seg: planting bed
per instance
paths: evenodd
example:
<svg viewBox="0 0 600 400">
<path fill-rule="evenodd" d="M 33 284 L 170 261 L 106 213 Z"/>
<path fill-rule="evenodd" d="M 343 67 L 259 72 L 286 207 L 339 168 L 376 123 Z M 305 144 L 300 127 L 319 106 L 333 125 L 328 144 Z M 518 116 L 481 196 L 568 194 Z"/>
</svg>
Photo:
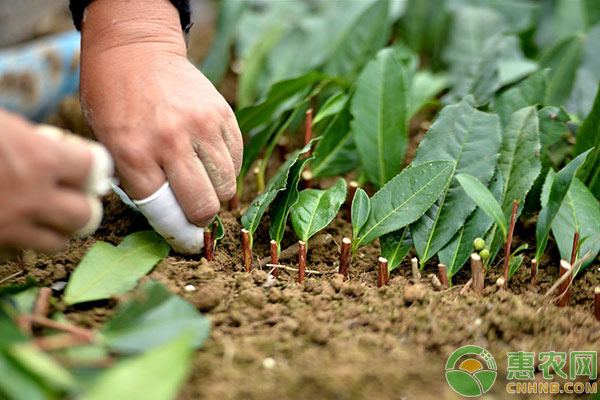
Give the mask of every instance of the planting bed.
<svg viewBox="0 0 600 400">
<path fill-rule="evenodd" d="M 239 215 L 224 208 L 220 214 L 227 233 L 217 246 L 213 263 L 197 257 L 184 257 L 172 254 L 157 265 L 147 279 L 157 279 L 188 300 L 212 320 L 212 332 L 203 349 L 196 353 L 193 371 L 178 398 L 299 399 L 381 399 L 458 397 L 445 382 L 444 367 L 448 355 L 460 346 L 471 344 L 482 346 L 494 354 L 500 373 L 491 393 L 499 397 L 509 396 L 505 389 L 506 353 L 512 351 L 540 351 L 600 350 L 600 325 L 593 316 L 593 288 L 600 283 L 596 261 L 574 283 L 570 307 L 559 308 L 541 295 L 557 280 L 558 268 L 550 260 L 560 259 L 553 243 L 539 268 L 537 289 L 534 293 L 529 286 L 530 267 L 520 268 L 510 282 L 508 291 L 498 290 L 494 283 L 501 273 L 501 268 L 492 268 L 486 278 L 485 296 L 479 297 L 469 290 L 464 296 L 459 293 L 471 274 L 466 267 L 454 279 L 454 287 L 443 291 L 436 290 L 426 276 L 437 271 L 435 264 L 427 265 L 420 283 L 411 278 L 409 257 L 391 274 L 388 286 L 377 289 L 377 258 L 381 252 L 377 242 L 359 249 L 351 267 L 348 281 L 333 272 L 338 268 L 340 239 L 351 234 L 351 226 L 346 220 L 346 204 L 332 224 L 318 235 L 331 234 L 333 241 L 316 249 L 309 246 L 307 269 L 321 271 L 320 275 L 308 273 L 304 284 L 298 284 L 296 271 L 280 270 L 278 280 L 267 280 L 268 266 L 243 273 Z M 30 275 L 44 285 L 67 279 L 90 246 L 99 239 L 118 245 L 127 234 L 148 228 L 144 219 L 111 195 L 105 202 L 105 217 L 102 227 L 92 238 L 74 241 L 66 251 L 53 256 L 36 255 L 28 252 L 19 260 L 3 266 L 2 277 L 24 268 L 25 273 L 5 283 L 21 283 Z M 81 326 L 98 327 L 110 317 L 117 302 L 113 300 L 68 307 L 56 303 L 71 322 Z M 261 225 L 254 238 L 254 259 L 269 255 L 268 221 Z M 518 224 L 513 244 L 535 241 L 535 228 Z M 242 209 L 253 196 L 254 187 L 251 179 L 246 182 Z M 289 230 L 281 248 L 294 245 L 294 234 Z M 285 266 L 296 267 L 297 258 L 280 261 Z M 195 291 L 185 290 L 186 285 L 194 285 Z M 414 128 L 412 137 L 417 139 L 419 130 Z"/>
</svg>

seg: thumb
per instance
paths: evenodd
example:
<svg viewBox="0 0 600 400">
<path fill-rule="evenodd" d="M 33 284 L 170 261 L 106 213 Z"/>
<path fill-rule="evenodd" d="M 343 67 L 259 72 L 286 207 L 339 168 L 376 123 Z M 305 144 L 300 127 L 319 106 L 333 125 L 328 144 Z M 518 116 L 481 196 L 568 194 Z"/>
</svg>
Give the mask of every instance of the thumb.
<svg viewBox="0 0 600 400">
<path fill-rule="evenodd" d="M 140 200 L 134 200 L 135 204 L 146 218 L 151 226 L 163 237 L 164 237 L 176 252 L 184 254 L 197 254 L 202 251 L 204 243 L 204 229 L 189 222 L 175 196 L 168 182 L 165 182 L 155 193 L 144 199 Z"/>
</svg>

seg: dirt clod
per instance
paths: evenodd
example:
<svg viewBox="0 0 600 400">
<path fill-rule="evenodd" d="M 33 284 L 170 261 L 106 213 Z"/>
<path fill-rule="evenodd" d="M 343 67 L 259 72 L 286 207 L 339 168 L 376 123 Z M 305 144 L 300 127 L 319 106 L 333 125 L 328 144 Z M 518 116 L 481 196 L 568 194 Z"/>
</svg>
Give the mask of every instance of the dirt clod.
<svg viewBox="0 0 600 400">
<path fill-rule="evenodd" d="M 362 296 L 364 293 L 365 289 L 363 285 L 357 282 L 349 282 L 351 283 L 347 283 L 342 286 L 341 293 L 349 296 L 358 297 Z"/>
<path fill-rule="evenodd" d="M 426 287 L 422 284 L 415 284 L 413 285 L 409 285 L 405 287 L 404 295 L 404 299 L 406 303 L 411 303 L 420 302 L 427 296 L 427 291 Z"/>
<path fill-rule="evenodd" d="M 241 300 L 246 303 L 258 309 L 262 309 L 266 302 L 266 296 L 263 290 L 258 288 L 248 288 L 243 290 L 240 294 Z"/>
<path fill-rule="evenodd" d="M 225 292 L 215 285 L 207 285 L 199 288 L 193 295 L 191 301 L 198 310 L 203 311 L 208 311 L 213 309 L 218 306 L 226 294 Z"/>
</svg>

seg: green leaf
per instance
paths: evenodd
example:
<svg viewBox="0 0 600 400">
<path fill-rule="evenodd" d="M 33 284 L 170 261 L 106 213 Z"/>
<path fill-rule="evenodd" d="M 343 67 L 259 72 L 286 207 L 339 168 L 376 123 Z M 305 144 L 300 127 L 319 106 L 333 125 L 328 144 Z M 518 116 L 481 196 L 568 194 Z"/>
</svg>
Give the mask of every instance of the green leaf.
<svg viewBox="0 0 600 400">
<path fill-rule="evenodd" d="M 518 110 L 525 107 L 543 104 L 545 99 L 547 84 L 549 70 L 546 69 L 535 73 L 517 86 L 510 89 L 502 93 L 495 102 L 493 109 L 500 117 L 503 128 L 507 126 L 513 113 Z"/>
<path fill-rule="evenodd" d="M 351 101 L 351 111 L 354 118 L 351 125 L 361 164 L 369 179 L 377 187 L 381 187 L 401 170 L 406 146 L 407 136 L 408 81 L 406 67 L 400 57 L 401 53 L 393 48 L 387 48 L 378 52 L 376 59 L 370 62 L 361 73 L 358 79 L 356 91 Z"/>
<path fill-rule="evenodd" d="M 541 168 L 540 157 L 539 120 L 535 105 L 521 109 L 513 113 L 502 137 L 502 144 L 498 161 L 498 170 L 501 175 L 504 186 L 502 193 L 502 207 L 506 220 L 509 221 L 512 213 L 512 205 L 514 200 L 520 203 L 524 200 L 540 172 Z"/>
<path fill-rule="evenodd" d="M 388 260 L 388 271 L 391 271 L 399 266 L 402 260 L 408 253 L 412 247 L 412 241 L 410 235 L 409 227 L 407 226 L 400 230 L 383 235 L 379 239 L 381 248 L 382 256 Z"/>
<path fill-rule="evenodd" d="M 280 40 L 286 31 L 285 27 L 278 25 L 274 25 L 265 31 L 244 60 L 244 67 L 238 81 L 237 103 L 240 108 L 249 106 L 254 101 L 257 96 L 257 85 L 260 75 L 264 68 L 265 61 L 269 53 Z"/>
<path fill-rule="evenodd" d="M 574 150 L 574 154 L 580 154 L 589 149 L 594 148 L 589 157 L 589 159 L 578 171 L 577 177 L 587 185 L 595 196 L 600 199 L 600 86 L 599 86 L 592 109 L 584 121 L 576 136 L 576 142 Z"/>
<path fill-rule="evenodd" d="M 376 0 L 361 12 L 352 23 L 347 24 L 341 32 L 333 39 L 333 43 L 330 48 L 328 60 L 324 67 L 325 73 L 335 76 L 352 78 L 375 53 L 376 51 L 384 45 L 388 35 L 390 24 L 387 17 L 389 5 L 389 0 Z"/>
<path fill-rule="evenodd" d="M 451 283 L 451 279 L 465 264 L 469 259 L 470 255 L 473 251 L 473 241 L 479 237 L 483 237 L 492 225 L 493 221 L 481 208 L 477 208 L 469 217 L 463 227 L 458 231 L 450 242 L 441 250 L 438 253 L 439 260 L 447 266 L 448 281 Z M 497 173 L 492 179 L 490 185 L 490 189 L 495 199 L 500 198 L 503 185 L 500 177 Z"/>
<path fill-rule="evenodd" d="M 215 219 L 209 228 L 212 230 L 212 228 L 215 223 L 217 224 L 216 228 L 215 237 L 213 238 L 215 241 L 215 246 L 217 241 L 223 239 L 225 235 L 225 228 L 218 214 L 215 218 Z"/>
<path fill-rule="evenodd" d="M 315 178 L 340 175 L 358 167 L 358 158 L 350 127 L 351 114 L 350 116 L 348 104 L 329 121 L 325 129 L 321 135 L 321 139 L 314 150 L 314 159 L 311 163 L 311 172 Z"/>
<path fill-rule="evenodd" d="M 345 107 L 348 102 L 349 95 L 343 91 L 338 91 L 328 98 L 325 102 L 319 109 L 313 120 L 313 125 L 316 125 L 323 120 L 329 117 L 334 116 L 341 112 Z"/>
<path fill-rule="evenodd" d="M 595 26 L 586 34 L 581 65 L 577 72 L 576 78 L 568 108 L 582 116 L 587 115 L 592 109 L 596 92 L 596 86 L 590 83 L 600 81 L 600 56 L 597 50 L 597 45 L 600 41 L 600 24 Z M 600 3 L 593 1 L 599 6 Z"/>
<path fill-rule="evenodd" d="M 312 86 L 327 79 L 327 78 L 317 72 L 312 72 L 305 75 L 295 78 L 279 82 L 273 85 L 269 91 L 265 100 L 257 104 L 242 109 L 236 112 L 237 119 L 242 133 L 246 134 L 258 127 L 279 119 L 283 112 L 295 108 L 301 103 L 303 98 L 310 92 Z"/>
<path fill-rule="evenodd" d="M 158 262 L 168 255 L 170 247 L 164 240 L 153 231 L 144 231 L 128 235 L 117 247 L 105 242 L 98 242 L 91 247 L 71 276 L 65 292 L 65 302 L 69 305 L 96 300 L 107 299 L 114 295 L 125 293 L 136 285 L 138 279 L 149 273 Z"/>
<path fill-rule="evenodd" d="M 249 3 L 245 0 L 222 0 L 219 6 L 216 35 L 209 52 L 202 64 L 201 69 L 204 74 L 215 84 L 220 81 L 226 71 L 230 61 L 230 50 L 237 28 L 237 24 L 246 7 Z"/>
<path fill-rule="evenodd" d="M 300 150 L 293 152 L 285 163 L 281 166 L 277 172 L 270 180 L 264 192 L 254 199 L 250 204 L 247 210 L 241 218 L 241 225 L 250 232 L 251 237 L 256 230 L 267 208 L 273 201 L 279 192 L 286 189 L 290 170 L 295 164 L 298 159 L 298 157 L 308 152 L 312 142 Z"/>
<path fill-rule="evenodd" d="M 539 136 L 539 120 L 535 105 L 520 109 L 513 113 L 503 135 L 497 169 L 502 179 L 503 187 L 501 194 L 501 205 L 506 221 L 510 221 L 512 214 L 512 208 L 514 200 L 522 204 L 537 178 L 541 170 L 540 153 L 541 146 Z M 489 248 L 493 258 L 504 242 L 506 236 L 497 231 L 497 226 L 493 226 L 488 235 Z"/>
<path fill-rule="evenodd" d="M 252 167 L 252 166 L 272 138 L 278 134 L 274 133 L 279 130 L 286 130 L 296 113 L 292 113 L 286 118 L 285 118 L 283 123 L 276 121 L 266 125 L 260 130 L 249 135 L 249 138 L 245 144 L 243 150 L 243 157 L 242 164 L 238 178 L 238 182 L 242 182 Z M 241 185 L 237 187 L 240 189 Z"/>
<path fill-rule="evenodd" d="M 580 247 L 577 253 L 581 256 L 589 252 L 591 253 L 591 257 L 583 263 L 581 268 L 584 268 L 594 260 L 600 251 L 600 243 L 596 240 L 600 232 L 600 207 L 597 200 L 590 191 L 579 179 L 575 178 L 572 183 L 558 212 L 552 224 L 552 232 L 555 239 L 562 259 L 570 260 L 575 232 L 579 232 L 580 238 Z M 547 206 L 550 189 L 557 174 L 551 169 L 546 178 L 542 193 L 541 200 L 543 206 Z"/>
<path fill-rule="evenodd" d="M 49 390 L 39 378 L 35 377 L 25 370 L 17 363 L 16 363 L 3 352 L 0 352 L 0 380 L 0 397 L 4 399 L 19 400 L 39 400 L 58 399 L 62 397 L 56 393 Z"/>
<path fill-rule="evenodd" d="M 299 159 L 290 170 L 285 190 L 279 193 L 271 205 L 269 212 L 271 218 L 271 222 L 269 230 L 270 238 L 280 244 L 285 232 L 288 217 L 291 209 L 298 202 L 299 196 L 298 185 L 302 172 L 312 157 Z"/>
<path fill-rule="evenodd" d="M 453 175 L 461 173 L 470 174 L 486 184 L 493 175 L 500 145 L 500 124 L 498 116 L 482 112 L 473 107 L 472 98 L 467 97 L 457 105 L 448 106 L 443 109 L 419 146 L 413 164 L 419 164 L 434 160 L 450 160 L 452 165 L 451 179 L 438 201 L 411 228 L 411 234 L 422 265 L 446 245 L 463 225 L 475 207 Z"/>
<path fill-rule="evenodd" d="M 410 106 L 407 114 L 409 119 L 435 98 L 438 94 L 448 87 L 447 75 L 440 73 L 433 73 L 428 70 L 420 70 L 413 76 L 410 94 Z"/>
<path fill-rule="evenodd" d="M 548 201 L 545 207 L 543 207 L 538 217 L 538 221 L 536 227 L 536 259 L 540 259 L 546 248 L 548 237 L 552 224 L 558 213 L 565 197 L 570 187 L 578 168 L 585 162 L 587 155 L 593 150 L 592 149 L 580 154 L 556 174 L 548 196 Z"/>
<path fill-rule="evenodd" d="M 539 63 L 541 68 L 550 68 L 548 89 L 545 104 L 559 106 L 565 104 L 570 97 L 574 83 L 577 70 L 580 66 L 583 50 L 583 38 L 579 35 L 568 37 L 557 43 L 542 56 Z"/>
<path fill-rule="evenodd" d="M 30 343 L 21 343 L 13 346 L 6 351 L 15 363 L 17 363 L 40 381 L 49 386 L 55 390 L 64 391 L 74 390 L 78 385 L 76 379 L 69 371 L 65 369 L 52 358 L 45 353 L 41 352 L 37 347 Z"/>
<path fill-rule="evenodd" d="M 369 243 L 383 235 L 401 229 L 421 217 L 441 195 L 447 187 L 452 175 L 454 166 L 452 162 L 435 160 L 407 168 L 391 180 L 373 196 L 370 202 L 370 210 L 368 219 L 353 244 L 354 250 L 361 246 Z"/>
<path fill-rule="evenodd" d="M 81 399 L 88 400 L 124 399 L 133 400 L 162 400 L 175 398 L 179 388 L 183 385 L 192 365 L 192 349 L 190 335 L 184 334 L 176 339 L 160 347 L 154 349 L 139 356 L 122 361 L 102 374 L 94 383 L 88 392 L 83 395 Z"/>
<path fill-rule="evenodd" d="M 299 238 L 306 242 L 315 234 L 326 227 L 334 219 L 345 200 L 346 196 L 346 181 L 341 177 L 336 184 L 327 190 L 307 189 L 303 190 L 299 195 L 298 202 L 291 209 L 290 219 L 294 230 Z"/>
<path fill-rule="evenodd" d="M 516 256 L 511 256 L 509 263 L 509 267 L 508 280 L 510 280 L 514 274 L 522 264 L 524 259 L 523 255 L 520 255 Z"/>
<path fill-rule="evenodd" d="M 415 51 L 421 53 L 429 53 L 433 59 L 434 66 L 439 63 L 440 54 L 447 41 L 447 30 L 450 18 L 447 10 L 448 6 L 447 2 L 441 2 L 438 0 L 408 0 L 405 13 L 400 22 L 400 30 L 402 39 Z"/>
<path fill-rule="evenodd" d="M 357 238 L 359 233 L 366 223 L 370 213 L 370 199 L 365 191 L 361 188 L 357 188 L 354 197 L 352 201 L 351 210 L 351 218 L 352 224 L 353 238 Z"/>
<path fill-rule="evenodd" d="M 164 344 L 180 336 L 182 332 L 187 332 L 191 340 L 190 345 L 196 348 L 200 348 L 208 337 L 210 329 L 210 321 L 199 313 L 195 307 L 180 297 L 170 293 L 164 286 L 157 282 L 149 282 L 139 289 L 130 301 L 119 307 L 115 315 L 102 329 L 101 333 L 105 342 L 111 350 L 123 353 L 132 353 L 144 351 Z"/>
<path fill-rule="evenodd" d="M 472 176 L 467 174 L 459 174 L 455 176 L 467 194 L 477 205 L 481 209 L 499 226 L 502 231 L 504 237 L 506 238 L 507 234 L 507 223 L 501 207 L 488 189 L 478 180 Z"/>
</svg>

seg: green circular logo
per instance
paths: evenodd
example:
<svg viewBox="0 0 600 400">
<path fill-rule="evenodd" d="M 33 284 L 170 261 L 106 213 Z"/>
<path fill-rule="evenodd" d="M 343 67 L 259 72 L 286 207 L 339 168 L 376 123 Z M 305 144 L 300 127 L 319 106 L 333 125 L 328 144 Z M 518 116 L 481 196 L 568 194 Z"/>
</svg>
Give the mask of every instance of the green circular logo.
<svg viewBox="0 0 600 400">
<path fill-rule="evenodd" d="M 497 375 L 497 367 L 494 359 L 490 352 L 478 346 L 468 345 L 458 349 L 451 354 L 446 364 L 446 379 L 451 388 L 457 393 L 466 397 L 476 397 L 488 392 L 493 385 Z"/>
</svg>

